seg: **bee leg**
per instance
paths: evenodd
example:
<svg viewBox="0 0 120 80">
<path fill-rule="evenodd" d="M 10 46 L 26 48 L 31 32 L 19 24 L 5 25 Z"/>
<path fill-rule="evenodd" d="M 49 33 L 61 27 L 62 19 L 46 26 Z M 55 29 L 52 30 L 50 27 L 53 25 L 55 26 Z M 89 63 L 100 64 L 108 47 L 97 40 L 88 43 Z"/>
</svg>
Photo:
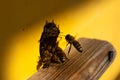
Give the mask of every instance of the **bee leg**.
<svg viewBox="0 0 120 80">
<path fill-rule="evenodd" d="M 71 48 L 72 44 L 70 44 L 70 49 L 69 47 L 68 55 L 69 55 Z"/>
</svg>

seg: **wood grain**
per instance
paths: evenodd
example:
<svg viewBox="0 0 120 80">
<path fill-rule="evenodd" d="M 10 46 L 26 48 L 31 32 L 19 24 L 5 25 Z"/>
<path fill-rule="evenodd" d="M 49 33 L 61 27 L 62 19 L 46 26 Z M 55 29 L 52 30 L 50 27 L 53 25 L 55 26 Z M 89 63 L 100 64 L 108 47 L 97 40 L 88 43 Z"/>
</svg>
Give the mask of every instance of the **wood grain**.
<svg viewBox="0 0 120 80">
<path fill-rule="evenodd" d="M 115 57 L 116 53 L 115 49 L 114 48 L 109 42 L 101 40 L 94 39 L 80 38 L 78 40 L 82 47 L 83 47 L 83 51 L 82 53 L 78 52 L 72 45 L 72 48 L 70 52 L 70 55 L 66 55 L 68 56 L 68 60 L 62 64 L 51 64 L 49 68 L 45 69 L 42 69 L 37 72 L 31 76 L 28 80 L 97 80 L 109 66 L 113 61 Z M 64 50 L 65 52 L 66 53 L 67 53 L 69 48 L 69 46 Z M 110 56 L 109 54 L 110 52 Z"/>
</svg>

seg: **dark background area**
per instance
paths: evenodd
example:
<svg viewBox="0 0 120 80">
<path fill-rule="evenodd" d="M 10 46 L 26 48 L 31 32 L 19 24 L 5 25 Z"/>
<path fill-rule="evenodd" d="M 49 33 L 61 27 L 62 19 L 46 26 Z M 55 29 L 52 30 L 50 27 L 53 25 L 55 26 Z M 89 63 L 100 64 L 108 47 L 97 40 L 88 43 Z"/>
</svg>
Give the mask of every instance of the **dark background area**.
<svg viewBox="0 0 120 80">
<path fill-rule="evenodd" d="M 2 12 L 1 16 L 2 24 L 1 22 L 0 32 L 2 32 L 4 34 L 13 32 L 21 27 L 29 27 L 29 25 L 31 25 L 51 15 L 52 15 L 56 14 L 61 13 L 69 8 L 73 7 L 74 6 L 79 5 L 83 6 L 85 3 L 89 3 L 90 0 L 64 0 L 66 1 L 62 0 L 10 0 L 8 1 L 4 1 L 2 5 L 1 4 L 2 11 L 0 12 Z"/>
</svg>

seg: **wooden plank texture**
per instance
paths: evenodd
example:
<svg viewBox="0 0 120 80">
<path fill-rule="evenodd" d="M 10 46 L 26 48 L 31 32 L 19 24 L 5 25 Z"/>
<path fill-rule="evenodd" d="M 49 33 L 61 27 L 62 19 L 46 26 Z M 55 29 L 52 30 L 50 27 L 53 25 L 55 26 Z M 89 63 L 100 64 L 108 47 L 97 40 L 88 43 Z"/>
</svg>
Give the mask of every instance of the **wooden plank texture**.
<svg viewBox="0 0 120 80">
<path fill-rule="evenodd" d="M 78 52 L 72 45 L 72 48 L 69 55 L 67 55 L 68 59 L 67 61 L 62 64 L 51 64 L 49 68 L 45 69 L 42 69 L 37 72 L 31 76 L 28 80 L 97 80 L 109 66 L 113 61 L 115 57 L 116 53 L 115 49 L 114 48 L 109 42 L 95 39 L 79 38 L 78 40 L 79 42 L 83 48 L 83 52 L 82 53 Z M 66 52 L 64 53 L 67 53 L 69 48 L 68 46 L 64 51 Z"/>
</svg>

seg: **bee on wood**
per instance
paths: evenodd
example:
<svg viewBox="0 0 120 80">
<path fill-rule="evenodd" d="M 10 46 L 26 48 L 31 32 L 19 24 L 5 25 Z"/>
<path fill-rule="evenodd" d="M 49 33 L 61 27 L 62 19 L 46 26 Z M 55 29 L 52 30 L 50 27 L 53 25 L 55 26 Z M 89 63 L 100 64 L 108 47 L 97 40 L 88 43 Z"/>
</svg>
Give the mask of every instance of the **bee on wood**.
<svg viewBox="0 0 120 80">
<path fill-rule="evenodd" d="M 66 59 L 67 59 L 66 55 L 64 52 L 58 45 L 59 42 L 56 42 L 56 44 L 55 47 L 53 47 L 53 51 L 52 52 L 53 52 L 53 54 L 55 55 L 53 56 L 52 61 L 53 63 L 61 63 L 62 62 L 62 63 L 65 62 Z M 54 56 L 56 56 L 57 58 L 54 58 Z M 57 59 L 58 58 L 58 60 Z M 54 49 L 55 48 L 55 49 Z M 55 51 L 54 50 L 55 50 Z"/>
<path fill-rule="evenodd" d="M 67 45 L 70 44 L 70 49 L 69 47 L 68 53 L 68 55 L 71 49 L 72 43 L 74 47 L 80 52 L 84 51 L 83 50 L 81 46 L 77 40 L 75 40 L 75 38 L 69 34 L 68 33 L 65 37 L 65 38 L 68 43 Z"/>
<path fill-rule="evenodd" d="M 62 49 L 58 46 L 58 44 L 57 39 L 60 32 L 59 27 L 57 27 L 55 23 L 53 21 L 48 23 L 47 21 L 44 27 L 44 29 L 41 36 L 40 41 L 39 51 L 40 53 L 40 58 L 38 62 L 37 69 L 38 71 L 41 66 L 43 67 L 41 68 L 48 68 L 51 62 L 52 63 L 61 63 L 65 61 L 67 57 L 66 56 Z"/>
</svg>

